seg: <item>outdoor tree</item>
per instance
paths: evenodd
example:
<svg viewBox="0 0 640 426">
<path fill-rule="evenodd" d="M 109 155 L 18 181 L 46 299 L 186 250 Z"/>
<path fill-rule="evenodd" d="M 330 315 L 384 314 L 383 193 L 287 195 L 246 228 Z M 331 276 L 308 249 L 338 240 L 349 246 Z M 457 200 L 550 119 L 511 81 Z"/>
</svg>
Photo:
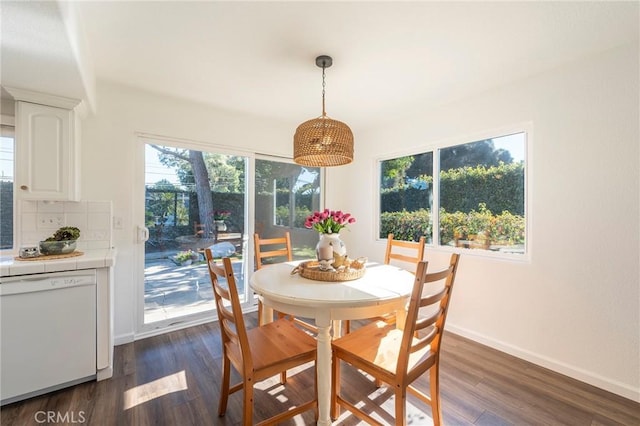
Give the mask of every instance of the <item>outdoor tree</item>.
<svg viewBox="0 0 640 426">
<path fill-rule="evenodd" d="M 461 168 L 467 166 L 486 166 L 484 167 L 498 166 L 501 162 L 506 163 L 511 163 L 513 159 L 509 151 L 504 149 L 496 149 L 492 139 L 485 140 L 448 147 L 440 150 L 440 170 L 444 171 Z M 409 157 L 403 157 L 412 159 L 411 163 L 406 170 L 406 176 L 415 178 L 421 176 L 433 176 L 433 152 L 428 152 Z"/>
<path fill-rule="evenodd" d="M 303 173 L 308 172 L 308 169 L 301 167 L 298 165 L 289 163 L 268 161 L 256 161 L 256 193 L 260 194 L 271 193 L 273 190 L 273 179 L 285 176 L 289 177 L 293 182 L 297 181 L 299 176 Z M 320 174 L 318 173 L 314 173 L 314 182 L 307 184 L 305 188 L 307 191 L 309 187 L 317 187 Z"/>
<path fill-rule="evenodd" d="M 407 156 L 389 160 L 382 162 L 382 166 L 381 175 L 383 180 L 382 185 L 383 188 L 395 188 L 403 185 L 407 175 L 407 171 L 412 165 L 414 161 L 414 156 Z"/>
<path fill-rule="evenodd" d="M 497 166 L 501 163 L 511 163 L 513 160 L 509 151 L 504 149 L 496 149 L 492 139 L 488 139 L 472 143 L 468 143 L 441 149 L 440 166 L 441 171 L 446 171 L 451 169 L 455 169 L 467 166 L 482 166 L 486 167 Z"/>
<path fill-rule="evenodd" d="M 213 211 L 213 205 L 209 175 L 202 152 L 200 151 L 171 148 L 155 145 L 150 145 L 161 154 L 159 157 L 161 163 L 167 166 L 176 168 L 178 176 L 182 184 L 186 186 L 190 183 L 194 185 L 198 201 L 199 221 L 204 226 L 205 235 L 209 235 L 213 230 L 210 215 Z"/>
<path fill-rule="evenodd" d="M 199 222 L 204 225 L 204 235 L 210 235 L 213 231 L 213 226 L 211 218 L 213 211 L 213 205 L 209 175 L 204 160 L 203 155 L 201 151 L 189 150 L 189 160 L 192 169 L 195 185 L 196 194 L 198 202 Z"/>
</svg>

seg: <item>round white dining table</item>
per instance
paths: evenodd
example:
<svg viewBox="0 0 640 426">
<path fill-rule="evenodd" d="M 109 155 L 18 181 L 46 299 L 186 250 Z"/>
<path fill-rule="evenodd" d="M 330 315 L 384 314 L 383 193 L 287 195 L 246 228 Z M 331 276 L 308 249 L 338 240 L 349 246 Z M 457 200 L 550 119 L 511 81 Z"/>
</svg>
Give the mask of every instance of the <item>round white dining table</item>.
<svg viewBox="0 0 640 426">
<path fill-rule="evenodd" d="M 331 367 L 331 338 L 332 324 L 334 336 L 340 336 L 340 320 L 351 320 L 375 317 L 383 314 L 396 312 L 398 327 L 403 328 L 406 308 L 412 289 L 415 277 L 412 273 L 395 266 L 380 264 L 367 264 L 366 271 L 362 277 L 355 280 L 338 282 L 318 281 L 305 278 L 291 272 L 299 262 L 285 262 L 264 267 L 254 272 L 250 279 L 250 286 L 263 302 L 262 323 L 273 321 L 273 309 L 296 316 L 314 319 L 318 330 L 317 339 L 318 425 L 326 426 L 331 424 L 330 413 Z"/>
</svg>

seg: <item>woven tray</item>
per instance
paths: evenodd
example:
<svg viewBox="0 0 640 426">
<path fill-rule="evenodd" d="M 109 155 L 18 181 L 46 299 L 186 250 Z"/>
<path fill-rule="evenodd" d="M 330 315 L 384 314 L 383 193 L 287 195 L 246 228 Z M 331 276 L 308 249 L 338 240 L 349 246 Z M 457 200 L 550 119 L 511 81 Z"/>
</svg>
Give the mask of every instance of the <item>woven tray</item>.
<svg viewBox="0 0 640 426">
<path fill-rule="evenodd" d="M 352 268 L 344 268 L 333 271 L 323 271 L 319 269 L 319 263 L 316 261 L 307 261 L 301 263 L 292 270 L 291 274 L 293 275 L 297 273 L 302 277 L 318 281 L 335 282 L 348 281 L 357 279 L 363 276 L 366 270 L 364 264 L 360 269 Z"/>
<path fill-rule="evenodd" d="M 22 261 L 37 261 L 52 260 L 61 259 L 80 256 L 84 254 L 83 252 L 79 251 L 75 251 L 73 252 L 64 254 L 48 255 L 42 255 L 35 257 L 27 258 L 15 257 L 15 260 Z"/>
</svg>

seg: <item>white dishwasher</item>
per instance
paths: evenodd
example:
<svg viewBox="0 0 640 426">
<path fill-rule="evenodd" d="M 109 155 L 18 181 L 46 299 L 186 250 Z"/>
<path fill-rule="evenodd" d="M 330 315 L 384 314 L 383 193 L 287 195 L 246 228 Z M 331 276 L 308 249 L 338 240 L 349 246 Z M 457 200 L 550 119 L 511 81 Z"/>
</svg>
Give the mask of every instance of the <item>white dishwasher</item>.
<svg viewBox="0 0 640 426">
<path fill-rule="evenodd" d="M 4 277 L 0 278 L 0 400 L 3 405 L 96 378 L 96 269 L 73 271 Z"/>
</svg>

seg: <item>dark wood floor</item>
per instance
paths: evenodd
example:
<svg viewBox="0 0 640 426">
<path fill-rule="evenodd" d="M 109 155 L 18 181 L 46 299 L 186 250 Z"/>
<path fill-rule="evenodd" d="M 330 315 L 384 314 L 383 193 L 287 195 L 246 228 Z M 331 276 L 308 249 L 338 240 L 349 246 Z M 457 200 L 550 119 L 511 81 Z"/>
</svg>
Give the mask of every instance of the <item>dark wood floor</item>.
<svg viewBox="0 0 640 426">
<path fill-rule="evenodd" d="M 54 412 L 58 421 L 49 424 L 128 425 L 241 425 L 241 394 L 231 395 L 227 416 L 217 417 L 221 350 L 217 323 L 210 323 L 116 347 L 114 377 L 105 381 L 87 383 L 36 398 L 2 407 L 0 421 L 2 425 L 39 425 L 47 412 Z M 441 386 L 444 418 L 446 425 L 619 425 L 640 426 L 640 404 L 576 381 L 449 333 L 444 336 L 441 363 Z M 291 374 L 288 383 L 283 389 L 275 379 L 258 384 L 255 401 L 257 418 L 307 398 L 313 393 L 313 368 L 306 368 Z M 366 406 L 383 421 L 391 424 L 392 394 L 384 388 L 376 389 L 371 381 L 357 372 L 344 369 L 344 379 L 349 383 L 347 391 L 356 399 L 365 398 Z M 432 425 L 430 408 L 409 396 L 410 425 Z M 304 425 L 313 423 L 313 414 L 307 413 L 286 425 Z M 363 424 L 344 413 L 335 424 L 349 426 Z M 249 322 L 255 326 L 255 314 L 250 314 Z M 427 388 L 429 382 L 425 379 L 422 384 Z"/>
</svg>

